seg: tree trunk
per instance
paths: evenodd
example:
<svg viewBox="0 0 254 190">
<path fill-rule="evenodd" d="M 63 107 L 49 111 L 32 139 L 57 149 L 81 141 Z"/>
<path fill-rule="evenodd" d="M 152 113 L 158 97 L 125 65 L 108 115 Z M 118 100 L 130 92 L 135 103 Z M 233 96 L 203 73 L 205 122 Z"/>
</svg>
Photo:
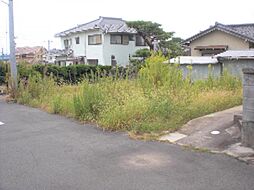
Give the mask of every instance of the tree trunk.
<svg viewBox="0 0 254 190">
<path fill-rule="evenodd" d="M 153 45 L 150 38 L 148 36 L 141 32 L 138 32 L 139 35 L 144 39 L 145 43 L 149 46 L 150 50 L 153 50 Z"/>
</svg>

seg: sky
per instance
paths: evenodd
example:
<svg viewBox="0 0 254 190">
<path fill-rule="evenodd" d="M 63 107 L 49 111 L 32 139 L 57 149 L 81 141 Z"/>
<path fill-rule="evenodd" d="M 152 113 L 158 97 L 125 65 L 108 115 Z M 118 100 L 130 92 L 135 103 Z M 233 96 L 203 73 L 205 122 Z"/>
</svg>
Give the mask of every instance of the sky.
<svg viewBox="0 0 254 190">
<path fill-rule="evenodd" d="M 142 20 L 156 22 L 161 24 L 163 29 L 168 32 L 175 32 L 174 36 L 185 39 L 201 31 L 218 22 L 225 24 L 233 24 L 254 23 L 254 0 L 170 0 L 157 0 L 153 1 L 143 0 L 129 0 L 125 1 L 117 0 L 40 0 L 13 0 L 14 6 L 15 41 L 17 47 L 26 46 L 43 46 L 47 48 L 47 40 L 51 41 L 51 48 L 60 48 L 60 38 L 54 38 L 55 34 L 70 28 L 96 19 L 101 16 L 122 18 L 127 21 Z M 0 53 L 9 51 L 8 44 L 8 6 L 1 2 L 9 0 L 0 0 Z"/>
</svg>

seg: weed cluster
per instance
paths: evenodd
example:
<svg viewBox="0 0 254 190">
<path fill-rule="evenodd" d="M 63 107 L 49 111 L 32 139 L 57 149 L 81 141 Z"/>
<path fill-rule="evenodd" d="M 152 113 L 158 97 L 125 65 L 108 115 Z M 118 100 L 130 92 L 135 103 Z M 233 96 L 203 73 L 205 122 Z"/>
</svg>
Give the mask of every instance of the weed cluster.
<svg viewBox="0 0 254 190">
<path fill-rule="evenodd" d="M 241 81 L 226 72 L 219 78 L 216 78 L 211 75 L 207 80 L 191 82 L 191 76 L 184 79 L 178 65 L 162 63 L 166 60 L 162 55 L 153 55 L 147 58 L 136 79 L 121 78 L 117 74 L 113 76 L 106 76 L 102 77 L 98 70 L 93 76 L 94 80 L 91 80 L 91 77 L 76 85 L 62 85 L 56 84 L 52 78 L 42 78 L 36 75 L 29 77 L 27 81 L 20 82 L 17 99 L 20 103 L 42 108 L 53 113 L 57 113 L 76 118 L 83 121 L 93 122 L 106 129 L 111 130 L 127 130 L 139 133 L 158 132 L 165 130 L 173 131 L 189 120 L 212 112 L 221 110 L 241 104 L 242 98 Z"/>
</svg>

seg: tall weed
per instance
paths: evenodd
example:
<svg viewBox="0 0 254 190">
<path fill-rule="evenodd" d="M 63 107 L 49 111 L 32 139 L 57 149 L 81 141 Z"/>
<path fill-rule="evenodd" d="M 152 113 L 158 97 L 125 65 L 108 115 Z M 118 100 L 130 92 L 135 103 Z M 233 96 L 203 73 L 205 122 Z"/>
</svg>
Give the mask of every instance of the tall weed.
<svg viewBox="0 0 254 190">
<path fill-rule="evenodd" d="M 95 84 L 90 84 L 86 81 L 85 81 L 82 86 L 82 90 L 80 94 L 74 95 L 73 100 L 74 104 L 75 114 L 78 119 L 87 120 L 87 121 L 91 120 L 93 121 L 97 119 L 104 105 L 104 102 L 105 96 L 103 92 L 100 88 L 100 87 L 99 83 Z"/>
</svg>

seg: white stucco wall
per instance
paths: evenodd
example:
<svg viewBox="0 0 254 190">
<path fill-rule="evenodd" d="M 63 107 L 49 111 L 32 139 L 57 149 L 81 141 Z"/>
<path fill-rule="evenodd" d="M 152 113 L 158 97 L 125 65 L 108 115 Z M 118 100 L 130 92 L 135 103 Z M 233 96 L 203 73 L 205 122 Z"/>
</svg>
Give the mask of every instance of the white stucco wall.
<svg viewBox="0 0 254 190">
<path fill-rule="evenodd" d="M 82 56 L 86 55 L 85 54 L 85 40 L 86 34 L 84 33 L 78 33 L 80 34 L 76 34 L 70 37 L 72 37 L 72 47 L 71 49 L 73 50 L 74 54 L 75 57 Z M 79 37 L 79 44 L 76 44 L 76 40 L 74 39 L 77 37 Z"/>
<path fill-rule="evenodd" d="M 129 43 L 128 45 L 118 44 L 111 44 L 110 41 L 110 34 L 105 34 L 107 35 L 104 35 L 103 54 L 104 56 L 104 65 L 111 65 L 111 56 L 114 55 L 118 65 L 121 66 L 126 66 L 129 62 L 129 55 L 131 56 L 139 49 L 148 48 L 145 46 L 137 46 L 135 45 L 135 41 L 129 41 Z"/>
<path fill-rule="evenodd" d="M 72 44 L 70 48 L 71 49 L 73 50 L 74 57 L 85 56 L 86 56 L 86 59 L 98 59 L 98 63 L 99 65 L 103 65 L 104 64 L 103 57 L 103 40 L 104 42 L 103 34 L 102 36 L 102 44 L 96 45 L 88 45 L 88 37 L 89 35 L 102 34 L 101 32 L 99 31 L 91 31 L 87 32 L 84 32 L 71 35 L 70 36 L 61 38 L 61 45 L 64 50 L 64 40 L 67 39 L 72 39 Z M 80 43 L 78 44 L 76 44 L 76 42 L 75 38 L 78 37 L 80 38 Z"/>
<path fill-rule="evenodd" d="M 111 56 L 114 55 L 116 59 L 118 65 L 122 66 L 126 66 L 129 62 L 129 55 L 132 56 L 138 49 L 149 48 L 146 46 L 137 46 L 135 45 L 135 41 L 129 41 L 129 45 L 117 44 L 111 44 L 110 41 L 110 34 L 106 34 L 104 35 L 101 31 L 97 30 L 99 31 L 94 31 L 84 32 L 76 34 L 70 35 L 71 36 L 61 38 L 61 43 L 63 50 L 64 48 L 64 40 L 67 39 L 72 39 L 72 44 L 70 48 L 74 51 L 74 55 L 75 57 L 82 56 L 86 56 L 86 59 L 98 59 L 98 64 L 101 65 L 111 65 Z M 102 44 L 96 45 L 88 45 L 88 36 L 90 35 L 94 35 L 97 34 L 102 34 L 102 40 Z M 75 38 L 77 37 L 81 38 L 80 39 L 80 44 L 76 44 Z"/>
<path fill-rule="evenodd" d="M 87 32 L 86 35 L 86 40 L 85 44 L 86 48 L 86 58 L 89 59 L 98 59 L 98 63 L 99 65 L 103 65 L 104 63 L 103 52 L 103 48 L 104 38 L 102 32 L 98 31 L 95 31 L 91 32 Z M 94 45 L 88 45 L 88 36 L 91 35 L 95 35 L 97 34 L 102 34 L 102 44 Z"/>
</svg>

